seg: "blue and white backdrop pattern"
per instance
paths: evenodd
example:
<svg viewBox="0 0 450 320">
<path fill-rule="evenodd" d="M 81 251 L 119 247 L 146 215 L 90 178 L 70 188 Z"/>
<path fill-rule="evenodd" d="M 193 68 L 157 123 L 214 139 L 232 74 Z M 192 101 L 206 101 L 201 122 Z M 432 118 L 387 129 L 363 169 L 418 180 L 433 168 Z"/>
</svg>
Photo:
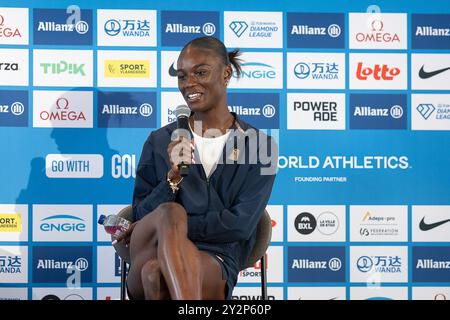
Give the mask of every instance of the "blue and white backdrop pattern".
<svg viewBox="0 0 450 320">
<path fill-rule="evenodd" d="M 230 82 L 229 109 L 276 138 L 280 146 L 279 170 L 268 208 L 273 220 L 273 238 L 267 254 L 270 299 L 450 299 L 450 68 L 450 4 L 440 1 L 348 1 L 344 4 L 329 0 L 311 3 L 307 1 L 197 1 L 192 3 L 179 0 L 146 2 L 131 0 L 120 3 L 109 1 L 26 1 L 0 0 L 0 299 L 41 299 L 50 295 L 63 299 L 117 299 L 119 294 L 119 264 L 106 233 L 95 224 L 99 214 L 113 214 L 131 202 L 136 165 L 144 141 L 151 131 L 174 121 L 173 108 L 184 101 L 177 90 L 176 61 L 181 46 L 194 37 L 212 35 L 222 39 L 229 48 L 241 47 L 243 53 L 243 78 Z M 259 264 L 241 273 L 233 299 L 258 299 Z"/>
</svg>

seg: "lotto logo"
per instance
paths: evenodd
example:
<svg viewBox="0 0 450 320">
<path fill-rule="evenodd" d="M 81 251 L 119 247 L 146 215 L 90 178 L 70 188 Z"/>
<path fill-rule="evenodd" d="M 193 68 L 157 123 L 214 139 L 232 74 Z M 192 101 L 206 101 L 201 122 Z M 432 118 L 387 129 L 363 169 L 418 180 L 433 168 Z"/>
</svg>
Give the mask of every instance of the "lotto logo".
<svg viewBox="0 0 450 320">
<path fill-rule="evenodd" d="M 381 65 L 376 63 L 373 68 L 369 67 L 363 67 L 363 63 L 359 62 L 357 66 L 356 77 L 360 80 L 367 80 L 369 76 L 373 77 L 376 80 L 392 80 L 400 74 L 400 69 L 395 67 L 390 68 L 385 64 Z"/>
</svg>

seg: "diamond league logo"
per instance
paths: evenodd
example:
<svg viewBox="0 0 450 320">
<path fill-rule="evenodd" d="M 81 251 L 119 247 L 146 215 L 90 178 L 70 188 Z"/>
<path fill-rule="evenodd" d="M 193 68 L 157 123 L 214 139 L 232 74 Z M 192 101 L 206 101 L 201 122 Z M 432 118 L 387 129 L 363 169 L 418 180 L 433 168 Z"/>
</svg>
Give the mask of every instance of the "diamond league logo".
<svg viewBox="0 0 450 320">
<path fill-rule="evenodd" d="M 229 26 L 231 30 L 232 30 L 237 37 L 241 37 L 243 33 L 247 30 L 248 26 L 248 24 L 244 21 L 232 21 Z"/>
<path fill-rule="evenodd" d="M 433 112 L 434 112 L 435 108 L 433 105 L 434 104 L 419 104 L 416 109 L 422 117 L 426 120 L 430 117 Z"/>
</svg>

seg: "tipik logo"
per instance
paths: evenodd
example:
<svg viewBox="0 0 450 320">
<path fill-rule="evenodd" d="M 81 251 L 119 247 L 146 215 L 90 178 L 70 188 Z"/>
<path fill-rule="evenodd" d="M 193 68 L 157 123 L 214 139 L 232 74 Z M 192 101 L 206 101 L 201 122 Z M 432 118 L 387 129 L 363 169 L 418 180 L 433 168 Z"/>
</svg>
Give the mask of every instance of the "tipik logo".
<svg viewBox="0 0 450 320">
<path fill-rule="evenodd" d="M 435 108 L 433 105 L 434 104 L 419 104 L 416 109 L 422 117 L 426 120 L 430 117 L 433 112 L 434 112 Z"/>
<path fill-rule="evenodd" d="M 367 80 L 370 75 L 376 80 L 385 80 L 390 81 L 392 80 L 401 73 L 400 69 L 395 67 L 390 68 L 385 64 L 381 65 L 376 63 L 373 68 L 369 67 L 363 67 L 363 63 L 359 62 L 357 66 L 356 77 L 360 80 Z"/>
<path fill-rule="evenodd" d="M 306 212 L 302 212 L 295 218 L 294 225 L 296 229 L 300 234 L 307 235 L 312 233 L 316 228 L 317 223 L 315 217 L 310 213 Z"/>
<path fill-rule="evenodd" d="M 427 79 L 435 76 L 446 71 L 450 70 L 450 67 L 445 68 L 436 70 L 429 72 L 425 71 L 424 68 L 424 64 L 419 71 L 419 77 L 422 79 Z"/>
<path fill-rule="evenodd" d="M 148 37 L 150 29 L 150 20 L 142 20 L 128 19 L 124 19 L 122 23 L 115 19 L 111 19 L 106 21 L 104 25 L 104 30 L 107 35 L 112 36 L 116 36 L 122 32 L 122 35 L 126 37 Z"/>
<path fill-rule="evenodd" d="M 423 217 L 419 224 L 419 226 L 420 230 L 425 231 L 431 230 L 444 224 L 448 222 L 450 222 L 450 219 L 439 221 L 432 223 L 426 223 L 424 219 L 426 218 L 424 217 Z"/>
<path fill-rule="evenodd" d="M 237 37 L 241 37 L 248 27 L 247 23 L 244 21 L 232 21 L 229 26 L 230 28 L 234 33 Z"/>
<path fill-rule="evenodd" d="M 58 63 L 41 63 L 40 65 L 44 70 L 44 74 L 52 73 L 53 74 L 59 74 L 64 73 L 73 74 L 75 75 L 80 74 L 81 76 L 85 76 L 85 73 L 83 69 L 85 65 L 86 64 L 69 63 L 65 61 L 61 61 Z"/>
<path fill-rule="evenodd" d="M 0 15 L 0 38 L 3 37 L 8 38 L 13 37 L 11 38 L 17 37 L 21 37 L 20 31 L 16 28 L 5 27 L 4 24 L 5 19 L 4 19 L 3 15 Z"/>
</svg>

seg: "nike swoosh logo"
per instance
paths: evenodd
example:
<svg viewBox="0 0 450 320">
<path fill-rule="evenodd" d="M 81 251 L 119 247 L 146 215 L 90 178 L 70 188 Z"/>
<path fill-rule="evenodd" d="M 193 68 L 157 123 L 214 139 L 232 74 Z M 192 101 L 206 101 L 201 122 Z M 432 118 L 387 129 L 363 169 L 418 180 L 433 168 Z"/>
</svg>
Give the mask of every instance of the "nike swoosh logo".
<svg viewBox="0 0 450 320">
<path fill-rule="evenodd" d="M 450 222 L 450 219 L 445 220 L 436 222 L 434 223 L 428 224 L 424 222 L 424 216 L 420 222 L 419 226 L 420 230 L 425 231 L 427 231 L 435 228 L 439 226 L 448 222 Z"/>
<path fill-rule="evenodd" d="M 450 67 L 437 70 L 430 72 L 428 72 L 424 71 L 424 64 L 419 71 L 419 77 L 423 79 L 427 79 L 437 75 L 448 70 L 450 70 Z"/>
<path fill-rule="evenodd" d="M 169 69 L 169 75 L 173 77 L 176 77 L 177 75 L 177 71 L 174 67 L 174 63 L 173 62 Z"/>
</svg>

